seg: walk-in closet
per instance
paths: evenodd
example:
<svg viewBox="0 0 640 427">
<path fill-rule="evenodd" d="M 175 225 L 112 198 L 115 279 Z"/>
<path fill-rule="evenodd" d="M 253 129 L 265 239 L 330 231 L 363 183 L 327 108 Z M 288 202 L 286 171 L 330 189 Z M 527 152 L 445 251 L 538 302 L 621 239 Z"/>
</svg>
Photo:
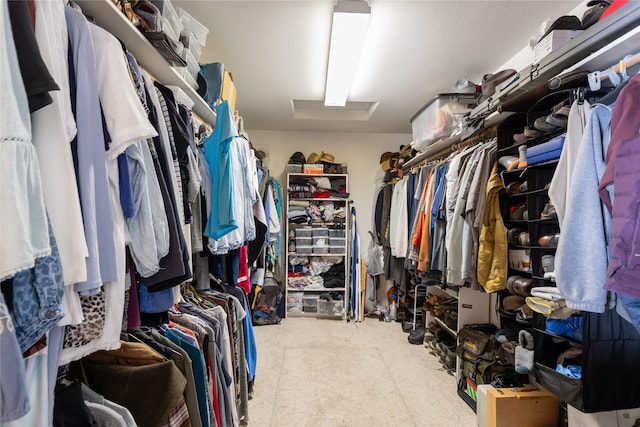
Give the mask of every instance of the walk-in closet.
<svg viewBox="0 0 640 427">
<path fill-rule="evenodd" d="M 0 427 L 370 427 L 640 427 L 640 294 L 637 256 L 640 195 L 640 3 L 633 0 L 494 1 L 316 0 L 0 0 Z"/>
</svg>

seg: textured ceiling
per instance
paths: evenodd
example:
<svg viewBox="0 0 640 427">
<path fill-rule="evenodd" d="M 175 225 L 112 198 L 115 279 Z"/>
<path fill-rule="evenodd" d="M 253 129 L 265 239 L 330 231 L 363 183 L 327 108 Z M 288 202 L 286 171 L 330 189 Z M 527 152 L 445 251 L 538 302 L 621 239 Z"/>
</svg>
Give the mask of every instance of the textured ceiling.
<svg viewBox="0 0 640 427">
<path fill-rule="evenodd" d="M 174 5 L 183 8 L 210 29 L 207 41 L 199 62 L 222 62 L 233 75 L 238 91 L 236 107 L 243 117 L 247 130 L 349 131 L 360 132 L 411 133 L 410 119 L 416 111 L 438 93 L 452 92 L 455 81 L 463 77 L 478 83 L 484 74 L 493 72 L 527 45 L 529 38 L 544 20 L 567 14 L 584 2 L 574 0 L 536 1 L 422 1 L 370 0 L 371 16 L 367 39 L 349 101 L 379 103 L 368 121 L 294 119 L 292 100 L 323 101 L 333 0 L 285 1 L 207 1 L 173 0 Z"/>
</svg>

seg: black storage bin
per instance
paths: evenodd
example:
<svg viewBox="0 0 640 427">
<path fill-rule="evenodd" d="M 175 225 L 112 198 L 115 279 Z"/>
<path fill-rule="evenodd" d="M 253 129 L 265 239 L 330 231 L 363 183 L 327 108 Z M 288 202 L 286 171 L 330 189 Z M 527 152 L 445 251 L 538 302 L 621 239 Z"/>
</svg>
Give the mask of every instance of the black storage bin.
<svg viewBox="0 0 640 427">
<path fill-rule="evenodd" d="M 535 366 L 536 381 L 546 389 L 557 396 L 565 402 L 582 411 L 584 407 L 583 402 L 583 389 L 582 380 L 570 378 L 540 363 L 536 363 Z"/>
</svg>

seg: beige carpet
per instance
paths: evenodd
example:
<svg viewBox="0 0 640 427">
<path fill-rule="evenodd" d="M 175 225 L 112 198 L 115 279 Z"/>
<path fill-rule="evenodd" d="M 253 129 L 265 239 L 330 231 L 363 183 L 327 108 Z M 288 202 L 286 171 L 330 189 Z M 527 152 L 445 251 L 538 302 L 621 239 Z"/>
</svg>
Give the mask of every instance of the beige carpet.
<svg viewBox="0 0 640 427">
<path fill-rule="evenodd" d="M 457 396 L 455 378 L 441 369 L 440 362 L 421 345 L 410 345 L 398 322 L 385 323 L 369 318 L 361 323 L 308 318 L 287 318 L 279 325 L 255 327 L 255 332 L 258 349 L 258 361 L 254 395 L 249 407 L 249 426 L 268 427 L 304 426 L 351 427 L 389 426 L 406 427 L 472 427 L 476 425 L 475 413 Z"/>
</svg>

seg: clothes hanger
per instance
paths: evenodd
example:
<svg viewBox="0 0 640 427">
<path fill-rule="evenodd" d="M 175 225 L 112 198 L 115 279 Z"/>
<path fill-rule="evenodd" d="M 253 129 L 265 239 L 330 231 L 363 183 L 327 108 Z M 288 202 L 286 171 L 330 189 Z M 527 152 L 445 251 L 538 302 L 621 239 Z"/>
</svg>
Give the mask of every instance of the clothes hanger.
<svg viewBox="0 0 640 427">
<path fill-rule="evenodd" d="M 607 70 L 601 71 L 596 71 L 589 74 L 588 77 L 589 86 L 592 91 L 600 90 L 602 80 L 603 80 L 608 78 L 614 86 L 618 86 L 622 80 L 624 83 L 629 77 L 626 72 L 627 69 L 639 63 L 640 63 L 640 53 L 626 56 L 616 64 Z M 621 76 L 618 75 L 619 72 Z"/>
</svg>

